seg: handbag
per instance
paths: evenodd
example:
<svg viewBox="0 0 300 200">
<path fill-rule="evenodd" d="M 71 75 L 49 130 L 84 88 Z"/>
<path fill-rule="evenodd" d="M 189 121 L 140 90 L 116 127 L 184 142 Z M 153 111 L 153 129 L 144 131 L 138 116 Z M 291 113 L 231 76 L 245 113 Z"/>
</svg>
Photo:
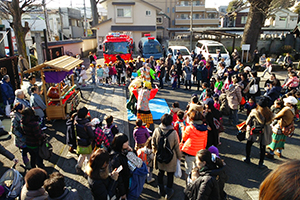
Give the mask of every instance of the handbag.
<svg viewBox="0 0 300 200">
<path fill-rule="evenodd" d="M 137 156 L 132 152 L 128 152 L 126 156 L 128 160 L 129 161 L 135 166 L 138 168 L 139 168 L 141 167 L 143 163 L 142 159 Z"/>
<path fill-rule="evenodd" d="M 42 143 L 39 148 L 39 155 L 42 159 L 47 160 L 49 160 L 53 154 L 53 148 L 51 144 L 50 144 L 46 138 L 44 139 L 43 139 Z"/>
<path fill-rule="evenodd" d="M 245 97 L 242 97 L 242 99 L 240 103 L 240 105 L 244 105 L 246 102 Z"/>
<path fill-rule="evenodd" d="M 259 88 L 258 84 L 256 84 L 256 80 L 254 78 L 254 84 L 250 86 L 249 91 L 250 94 L 256 94 L 258 92 L 258 88 Z"/>
<path fill-rule="evenodd" d="M 241 141 L 245 140 L 245 139 L 246 135 L 245 137 L 246 133 L 245 131 L 239 131 L 236 136 L 239 141 Z"/>
<path fill-rule="evenodd" d="M 252 127 L 251 128 L 251 134 L 260 135 L 264 133 L 264 127 L 266 122 L 264 120 L 264 124 L 259 123 L 256 119 L 252 121 L 254 122 L 254 123 Z"/>
<path fill-rule="evenodd" d="M 78 145 L 77 133 L 76 124 L 74 124 L 74 129 L 76 141 L 77 148 L 76 149 L 76 153 L 79 154 L 91 154 L 93 150 L 92 147 L 92 145 L 91 144 L 87 146 L 82 146 Z"/>
<path fill-rule="evenodd" d="M 181 160 L 177 159 L 176 171 L 175 172 L 174 176 L 177 178 L 181 178 L 182 174 L 181 165 L 180 166 L 181 162 L 180 164 Z"/>
</svg>

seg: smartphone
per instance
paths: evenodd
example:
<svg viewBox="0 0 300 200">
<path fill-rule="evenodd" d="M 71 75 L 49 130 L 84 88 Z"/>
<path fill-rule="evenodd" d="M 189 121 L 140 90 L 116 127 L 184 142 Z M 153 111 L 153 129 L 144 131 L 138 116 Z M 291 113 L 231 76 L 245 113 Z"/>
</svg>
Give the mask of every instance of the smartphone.
<svg viewBox="0 0 300 200">
<path fill-rule="evenodd" d="M 117 169 L 116 172 L 119 173 L 122 171 L 123 167 L 121 164 Z"/>
</svg>

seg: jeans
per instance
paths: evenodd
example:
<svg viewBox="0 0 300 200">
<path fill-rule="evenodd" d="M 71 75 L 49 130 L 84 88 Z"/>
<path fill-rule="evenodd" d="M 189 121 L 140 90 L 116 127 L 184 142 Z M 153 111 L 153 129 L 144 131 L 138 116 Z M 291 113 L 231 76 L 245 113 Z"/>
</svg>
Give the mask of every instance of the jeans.
<svg viewBox="0 0 300 200">
<path fill-rule="evenodd" d="M 96 83 L 95 80 L 95 74 L 92 74 L 92 83 L 95 84 Z"/>
<path fill-rule="evenodd" d="M 195 156 L 185 155 L 185 166 L 186 170 L 185 172 L 188 176 L 192 171 L 192 170 L 195 166 L 194 167 Z"/>
<path fill-rule="evenodd" d="M 262 142 L 260 142 L 260 157 L 259 164 L 263 164 L 266 150 L 266 145 L 262 145 Z M 246 158 L 249 159 L 250 159 L 251 149 L 252 146 L 254 142 L 250 141 L 247 141 L 246 146 Z"/>
<path fill-rule="evenodd" d="M 174 81 L 172 84 L 172 88 L 174 88 L 175 89 L 177 85 L 177 81 Z"/>
<path fill-rule="evenodd" d="M 174 172 L 167 172 L 167 188 L 172 188 L 174 179 Z M 161 170 L 159 170 L 158 177 L 158 184 L 163 185 L 163 179 L 165 171 Z"/>
<path fill-rule="evenodd" d="M 27 154 L 29 152 L 27 147 L 23 148 L 20 148 L 20 149 L 22 156 L 23 162 L 26 166 L 26 162 L 27 164 L 29 161 Z"/>
<path fill-rule="evenodd" d="M 163 78 L 160 77 L 159 80 L 160 84 L 159 86 L 162 90 L 164 86 L 163 83 Z"/>
<path fill-rule="evenodd" d="M 238 115 L 238 110 L 236 109 L 232 110 L 234 109 L 230 109 L 230 112 L 229 119 L 233 120 L 232 121 L 234 126 L 238 124 L 239 120 Z"/>
<path fill-rule="evenodd" d="M 272 67 L 267 67 L 264 71 L 262 77 L 264 77 L 265 73 L 268 72 L 269 74 L 270 75 L 271 75 Z"/>
<path fill-rule="evenodd" d="M 34 149 L 30 148 L 27 148 L 30 155 L 31 156 L 30 161 L 31 167 L 34 168 L 36 167 L 36 164 L 39 168 L 43 168 L 45 167 L 43 163 L 43 159 L 39 156 L 39 147 L 38 147 Z"/>
<path fill-rule="evenodd" d="M 197 88 L 198 92 L 201 86 L 201 80 L 197 80 Z"/>
<path fill-rule="evenodd" d="M 151 181 L 152 177 L 153 167 L 148 167 L 147 165 L 148 172 L 147 177 L 147 181 Z"/>
</svg>

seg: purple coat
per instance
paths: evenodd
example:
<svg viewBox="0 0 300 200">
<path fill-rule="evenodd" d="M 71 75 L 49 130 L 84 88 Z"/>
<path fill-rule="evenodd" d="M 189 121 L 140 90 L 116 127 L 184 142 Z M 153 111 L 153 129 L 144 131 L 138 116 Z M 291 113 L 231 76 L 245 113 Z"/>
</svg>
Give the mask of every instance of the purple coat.
<svg viewBox="0 0 300 200">
<path fill-rule="evenodd" d="M 147 128 L 141 127 L 137 128 L 135 128 L 133 132 L 133 137 L 135 141 L 137 144 L 141 144 L 145 143 L 150 136 L 149 132 L 148 132 Z"/>
</svg>

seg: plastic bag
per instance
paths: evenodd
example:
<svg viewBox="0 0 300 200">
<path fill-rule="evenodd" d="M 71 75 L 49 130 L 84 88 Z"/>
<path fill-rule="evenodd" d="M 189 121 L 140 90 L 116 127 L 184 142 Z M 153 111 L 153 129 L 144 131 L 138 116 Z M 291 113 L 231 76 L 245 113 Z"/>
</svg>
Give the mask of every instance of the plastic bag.
<svg viewBox="0 0 300 200">
<path fill-rule="evenodd" d="M 180 166 L 181 162 L 178 158 L 177 160 L 177 164 L 176 169 L 174 176 L 177 178 L 181 178 L 182 174 L 181 165 Z"/>
<path fill-rule="evenodd" d="M 82 78 L 81 76 L 78 82 L 80 85 L 83 81 Z"/>
</svg>

